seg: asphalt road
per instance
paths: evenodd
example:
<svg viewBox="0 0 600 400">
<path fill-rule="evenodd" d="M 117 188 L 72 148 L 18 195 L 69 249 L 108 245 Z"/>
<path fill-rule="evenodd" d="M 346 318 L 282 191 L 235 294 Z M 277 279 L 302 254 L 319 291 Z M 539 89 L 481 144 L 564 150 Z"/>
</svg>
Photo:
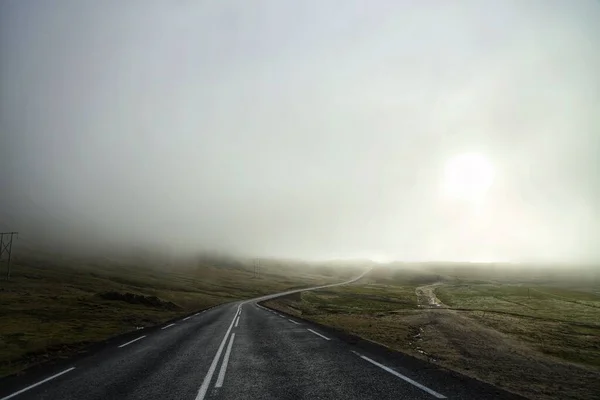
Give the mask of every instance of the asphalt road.
<svg viewBox="0 0 600 400">
<path fill-rule="evenodd" d="M 79 400 L 122 399 L 154 400 L 177 399 L 402 399 L 511 399 L 516 397 L 474 380 L 448 372 L 431 364 L 392 352 L 371 344 L 350 343 L 321 327 L 283 315 L 260 306 L 257 302 L 272 296 L 249 301 L 226 304 L 165 325 L 151 331 L 142 331 L 93 355 L 43 371 L 32 376 L 25 376 L 0 387 L 0 400 L 17 399 Z"/>
</svg>

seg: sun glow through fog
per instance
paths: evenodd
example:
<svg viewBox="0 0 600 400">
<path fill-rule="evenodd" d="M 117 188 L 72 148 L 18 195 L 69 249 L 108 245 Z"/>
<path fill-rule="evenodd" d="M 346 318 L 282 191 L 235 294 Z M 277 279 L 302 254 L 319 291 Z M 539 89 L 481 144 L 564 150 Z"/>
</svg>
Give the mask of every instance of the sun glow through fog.
<svg viewBox="0 0 600 400">
<path fill-rule="evenodd" d="M 481 202 L 492 185 L 494 178 L 494 169 L 492 164 L 484 155 L 477 153 L 465 153 L 453 157 L 446 163 L 444 171 L 444 192 L 449 198 L 454 199 L 461 200 L 477 204 Z"/>
</svg>

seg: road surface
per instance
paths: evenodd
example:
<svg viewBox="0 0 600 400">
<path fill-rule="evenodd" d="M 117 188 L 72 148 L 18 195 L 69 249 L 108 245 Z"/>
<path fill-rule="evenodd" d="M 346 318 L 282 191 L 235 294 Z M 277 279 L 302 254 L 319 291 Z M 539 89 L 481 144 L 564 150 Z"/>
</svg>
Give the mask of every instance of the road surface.
<svg viewBox="0 0 600 400">
<path fill-rule="evenodd" d="M 93 355 L 28 376 L 0 382 L 0 399 L 90 400 L 119 399 L 153 400 L 178 399 L 200 400 L 207 399 L 336 399 L 508 399 L 517 398 L 483 383 L 445 371 L 431 364 L 369 345 L 351 344 L 322 328 L 302 320 L 292 318 L 263 307 L 258 302 L 274 295 L 248 301 L 225 304 L 132 336 Z"/>
</svg>

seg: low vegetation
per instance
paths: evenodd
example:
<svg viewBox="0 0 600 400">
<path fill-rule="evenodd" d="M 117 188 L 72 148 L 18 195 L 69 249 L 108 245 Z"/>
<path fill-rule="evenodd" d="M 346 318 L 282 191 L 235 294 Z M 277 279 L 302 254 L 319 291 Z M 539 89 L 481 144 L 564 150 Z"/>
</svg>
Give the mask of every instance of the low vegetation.
<svg viewBox="0 0 600 400">
<path fill-rule="evenodd" d="M 249 298 L 293 288 L 342 280 L 356 274 L 356 269 L 269 260 L 261 261 L 259 275 L 255 276 L 253 263 L 222 257 L 204 257 L 176 262 L 142 261 L 123 256 L 120 260 L 62 256 L 43 254 L 33 254 L 19 257 L 13 262 L 13 273 L 11 281 L 1 280 L 0 288 L 0 376 L 11 374 L 48 360 L 71 356 L 92 344 L 118 334 L 161 323 L 167 320 L 218 304 L 239 299 Z"/>
<path fill-rule="evenodd" d="M 600 392 L 600 289 L 595 270 L 580 270 L 577 274 L 559 269 L 517 269 L 510 266 L 503 268 L 484 265 L 452 265 L 394 265 L 378 268 L 355 285 L 309 292 L 272 301 L 268 305 L 294 315 L 337 328 L 476 378 L 533 399 L 597 399 Z"/>
</svg>

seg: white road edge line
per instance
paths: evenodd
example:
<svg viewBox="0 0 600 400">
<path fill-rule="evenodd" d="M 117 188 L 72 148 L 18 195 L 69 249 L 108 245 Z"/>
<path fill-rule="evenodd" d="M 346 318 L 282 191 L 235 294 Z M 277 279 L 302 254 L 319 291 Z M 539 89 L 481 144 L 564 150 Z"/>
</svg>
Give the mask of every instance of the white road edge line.
<svg viewBox="0 0 600 400">
<path fill-rule="evenodd" d="M 309 331 L 316 335 L 317 335 L 328 341 L 331 340 L 331 339 L 311 329 L 306 329 Z"/>
<path fill-rule="evenodd" d="M 218 388 L 222 387 L 225 375 L 227 368 L 230 355 L 235 336 L 235 332 L 231 334 L 231 338 L 230 340 L 226 351 L 224 357 L 215 387 Z M 239 321 L 239 316 L 238 319 Z"/>
<path fill-rule="evenodd" d="M 238 310 L 234 316 L 228 329 L 225 334 L 223 339 L 211 364 L 202 384 L 196 397 L 196 400 L 203 400 L 207 392 L 209 386 L 217 364 L 223 349 L 226 342 L 239 312 L 241 306 L 238 306 Z"/>
<path fill-rule="evenodd" d="M 291 319 L 289 319 L 287 320 L 295 324 L 299 325 L 300 323 L 295 321 Z"/>
<path fill-rule="evenodd" d="M 239 323 L 240 317 L 241 316 L 238 316 L 235 323 L 235 327 L 237 328 Z"/>
<path fill-rule="evenodd" d="M 146 335 L 142 335 L 144 336 L 139 337 L 128 342 L 118 346 L 120 348 L 122 348 L 137 341 L 142 339 L 146 337 Z"/>
<path fill-rule="evenodd" d="M 448 398 L 447 397 L 419 383 L 401 374 L 394 370 L 371 359 L 354 351 L 351 351 L 363 359 L 392 374 L 409 383 L 430 394 L 437 398 L 442 399 Z"/>
<path fill-rule="evenodd" d="M 172 323 L 168 325 L 161 328 L 161 330 L 163 330 L 175 325 L 175 323 Z"/>
<path fill-rule="evenodd" d="M 190 316 L 187 317 L 181 320 L 184 321 L 185 321 L 189 319 L 190 318 L 192 317 Z"/>
<path fill-rule="evenodd" d="M 7 400 L 25 392 L 44 383 L 56 378 L 75 369 L 75 367 L 71 367 L 71 368 L 65 370 L 47 378 L 41 381 L 31 385 L 25 388 L 20 390 L 0 399 L 1 400 Z"/>
</svg>

